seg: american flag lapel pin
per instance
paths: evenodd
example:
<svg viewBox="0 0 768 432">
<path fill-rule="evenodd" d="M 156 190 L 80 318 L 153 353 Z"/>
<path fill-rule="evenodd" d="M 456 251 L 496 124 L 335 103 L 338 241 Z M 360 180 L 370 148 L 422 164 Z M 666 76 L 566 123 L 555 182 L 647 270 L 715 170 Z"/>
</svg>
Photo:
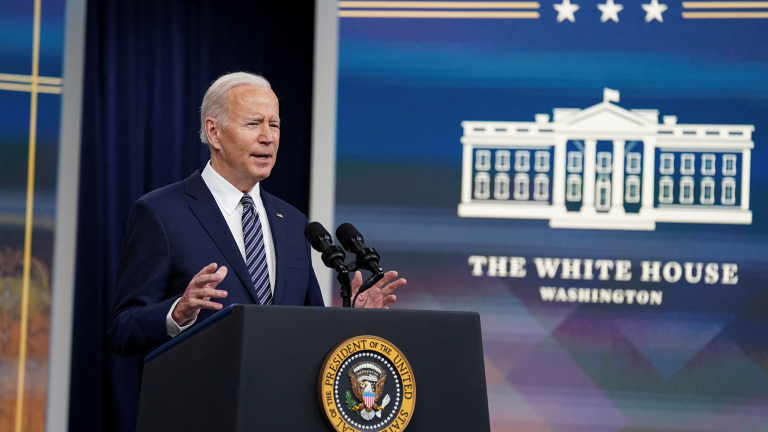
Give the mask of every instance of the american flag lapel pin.
<svg viewBox="0 0 768 432">
<path fill-rule="evenodd" d="M 276 213 L 277 217 L 278 217 L 282 219 L 283 217 L 283 215 L 279 213 Z"/>
</svg>

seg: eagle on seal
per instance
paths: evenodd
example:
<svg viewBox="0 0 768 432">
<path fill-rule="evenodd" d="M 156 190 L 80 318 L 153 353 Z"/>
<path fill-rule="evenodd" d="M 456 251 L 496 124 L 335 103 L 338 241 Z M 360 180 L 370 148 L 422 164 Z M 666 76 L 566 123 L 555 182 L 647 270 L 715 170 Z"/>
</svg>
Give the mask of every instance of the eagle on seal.
<svg viewBox="0 0 768 432">
<path fill-rule="evenodd" d="M 350 378 L 353 393 L 356 399 L 362 402 L 351 409 L 367 419 L 373 418 L 372 410 L 380 411 L 384 409 L 376 404 L 382 396 L 386 375 L 387 374 L 383 373 L 373 387 L 370 381 L 365 380 L 361 383 L 355 376 L 353 372 L 349 370 L 348 374 Z M 372 394 L 373 397 L 367 396 Z M 361 410 L 366 412 L 361 412 Z"/>
</svg>

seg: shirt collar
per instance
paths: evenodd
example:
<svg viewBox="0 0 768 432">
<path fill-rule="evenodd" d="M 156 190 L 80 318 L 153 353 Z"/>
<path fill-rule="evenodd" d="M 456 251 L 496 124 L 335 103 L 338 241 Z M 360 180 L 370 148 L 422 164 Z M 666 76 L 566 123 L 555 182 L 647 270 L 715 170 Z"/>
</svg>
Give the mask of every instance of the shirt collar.
<svg viewBox="0 0 768 432">
<path fill-rule="evenodd" d="M 235 210 L 243 195 L 241 191 L 231 184 L 212 168 L 209 160 L 201 175 L 212 194 L 221 207 L 225 210 L 227 214 L 231 214 Z M 259 200 L 260 196 L 259 182 L 248 193 L 254 201 Z"/>
</svg>

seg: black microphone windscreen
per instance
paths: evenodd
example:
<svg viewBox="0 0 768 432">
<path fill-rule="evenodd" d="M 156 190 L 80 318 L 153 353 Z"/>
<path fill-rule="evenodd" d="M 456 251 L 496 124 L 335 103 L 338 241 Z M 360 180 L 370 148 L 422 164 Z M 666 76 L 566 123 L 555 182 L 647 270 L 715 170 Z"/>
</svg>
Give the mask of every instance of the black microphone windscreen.
<svg viewBox="0 0 768 432">
<path fill-rule="evenodd" d="M 305 227 L 304 232 L 305 237 L 310 243 L 314 247 L 319 238 L 326 236 L 330 237 L 330 233 L 325 229 L 321 223 L 317 222 L 311 222 Z"/>
<path fill-rule="evenodd" d="M 342 245 L 346 245 L 352 238 L 357 237 L 363 238 L 359 231 L 350 223 L 344 223 L 339 226 L 336 231 L 336 237 L 338 238 Z"/>
</svg>

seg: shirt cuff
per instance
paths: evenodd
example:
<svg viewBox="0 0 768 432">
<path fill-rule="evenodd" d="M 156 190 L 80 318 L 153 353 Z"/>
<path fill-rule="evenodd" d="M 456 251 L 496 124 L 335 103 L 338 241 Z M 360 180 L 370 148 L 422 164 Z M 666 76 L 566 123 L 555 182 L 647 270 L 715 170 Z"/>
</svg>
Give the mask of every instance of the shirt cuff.
<svg viewBox="0 0 768 432">
<path fill-rule="evenodd" d="M 194 318 L 189 324 L 184 326 L 180 326 L 174 321 L 172 317 L 172 313 L 181 298 L 180 296 L 172 305 L 166 317 L 166 329 L 168 336 L 174 338 L 180 334 L 195 323 L 197 317 Z"/>
</svg>

